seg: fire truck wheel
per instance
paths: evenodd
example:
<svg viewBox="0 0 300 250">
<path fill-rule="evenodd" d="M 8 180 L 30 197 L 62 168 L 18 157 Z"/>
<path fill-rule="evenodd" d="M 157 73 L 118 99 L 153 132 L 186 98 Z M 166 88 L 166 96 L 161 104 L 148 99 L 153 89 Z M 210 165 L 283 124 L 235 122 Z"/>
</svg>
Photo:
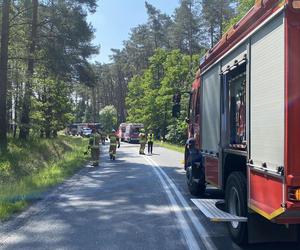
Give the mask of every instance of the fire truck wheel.
<svg viewBox="0 0 300 250">
<path fill-rule="evenodd" d="M 191 194 L 195 196 L 199 196 L 203 195 L 206 189 L 205 181 L 200 181 L 205 178 L 195 179 L 192 172 L 192 167 L 190 166 L 186 168 L 186 172 L 187 182 L 188 188 Z"/>
<path fill-rule="evenodd" d="M 225 194 L 226 204 L 226 208 L 229 213 L 234 214 L 240 216 L 247 217 L 247 192 L 246 179 L 242 172 L 232 172 L 228 178 L 226 184 Z M 241 245 L 246 244 L 248 239 L 247 224 L 246 222 L 228 222 L 227 224 L 229 232 L 233 241 Z"/>
</svg>

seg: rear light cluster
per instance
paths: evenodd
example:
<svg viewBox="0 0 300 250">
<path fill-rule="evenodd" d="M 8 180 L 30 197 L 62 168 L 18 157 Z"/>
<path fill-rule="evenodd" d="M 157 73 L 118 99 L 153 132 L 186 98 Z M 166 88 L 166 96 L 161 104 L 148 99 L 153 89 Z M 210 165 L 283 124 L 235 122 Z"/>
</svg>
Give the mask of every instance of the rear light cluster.
<svg viewBox="0 0 300 250">
<path fill-rule="evenodd" d="M 300 9 L 300 0 L 293 0 L 292 5 L 294 9 Z"/>
<path fill-rule="evenodd" d="M 292 201 L 300 201 L 300 187 L 289 187 L 288 192 L 288 199 Z"/>
</svg>

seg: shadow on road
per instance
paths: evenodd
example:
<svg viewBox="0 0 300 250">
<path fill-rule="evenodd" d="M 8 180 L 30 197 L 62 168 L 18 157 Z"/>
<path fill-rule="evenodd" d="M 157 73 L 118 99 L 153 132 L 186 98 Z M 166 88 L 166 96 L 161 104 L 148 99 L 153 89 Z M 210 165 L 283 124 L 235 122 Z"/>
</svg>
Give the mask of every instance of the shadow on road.
<svg viewBox="0 0 300 250">
<path fill-rule="evenodd" d="M 142 163 L 144 161 L 138 156 L 130 155 L 130 162 L 128 162 L 128 154 L 118 151 L 116 161 L 109 161 L 105 154 L 101 158 L 102 166 L 93 168 L 89 167 L 83 173 L 79 179 L 75 182 L 52 203 L 37 214 L 17 231 L 9 233 L 9 237 L 5 244 L 5 249 L 135 249 L 185 249 L 185 243 L 176 222 L 174 224 L 174 216 L 169 207 L 169 202 L 162 190 L 158 179 L 154 178 L 154 174 L 150 166 Z"/>
<path fill-rule="evenodd" d="M 176 216 L 170 210 L 170 203 L 160 183 L 151 166 L 137 153 L 127 150 L 133 146 L 122 143 L 121 150 L 117 151 L 116 161 L 109 161 L 106 145 L 101 152 L 100 166 L 94 168 L 90 167 L 81 173 L 80 177 L 72 182 L 67 189 L 62 191 L 58 198 L 34 216 L 17 230 L 8 233 L 9 238 L 5 244 L 5 249 L 146 249 L 187 249 L 186 243 L 176 220 Z M 182 166 L 166 166 L 160 166 L 176 185 L 180 192 L 186 199 L 201 224 L 209 234 L 218 249 L 223 250 L 237 249 L 250 250 L 286 249 L 291 250 L 300 249 L 299 245 L 282 243 L 258 244 L 240 247 L 233 243 L 229 237 L 225 223 L 215 224 L 209 221 L 190 201 L 191 196 L 188 191 Z M 223 198 L 223 193 L 209 186 L 203 198 L 212 198 L 219 199 Z"/>
</svg>

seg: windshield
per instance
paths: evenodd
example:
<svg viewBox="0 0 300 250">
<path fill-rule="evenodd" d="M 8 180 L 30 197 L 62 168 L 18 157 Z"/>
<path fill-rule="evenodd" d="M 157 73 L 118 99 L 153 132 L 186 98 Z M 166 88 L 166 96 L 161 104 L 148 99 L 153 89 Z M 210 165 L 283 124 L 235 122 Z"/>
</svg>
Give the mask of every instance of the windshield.
<svg viewBox="0 0 300 250">
<path fill-rule="evenodd" d="M 139 133 L 140 129 L 139 127 L 135 127 L 137 128 L 132 128 L 132 133 L 136 133 L 134 134 Z"/>
</svg>

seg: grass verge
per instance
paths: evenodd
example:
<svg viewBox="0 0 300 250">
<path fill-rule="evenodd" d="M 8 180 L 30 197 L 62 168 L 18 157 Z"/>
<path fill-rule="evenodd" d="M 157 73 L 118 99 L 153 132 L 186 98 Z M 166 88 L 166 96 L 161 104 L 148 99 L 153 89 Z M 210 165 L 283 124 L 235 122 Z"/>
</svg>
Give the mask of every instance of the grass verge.
<svg viewBox="0 0 300 250">
<path fill-rule="evenodd" d="M 185 147 L 181 145 L 178 145 L 167 142 L 159 141 L 155 141 L 155 145 L 156 144 L 162 147 L 176 151 L 182 153 L 184 153 Z"/>
<path fill-rule="evenodd" d="M 84 155 L 87 145 L 86 139 L 63 136 L 54 139 L 36 139 L 21 142 L 17 140 L 10 139 L 7 152 L 3 153 L 0 158 L 0 220 L 7 219 L 10 215 L 23 209 L 33 200 L 44 192 L 49 188 L 63 182 L 66 178 L 70 176 L 83 166 L 88 156 Z"/>
</svg>

